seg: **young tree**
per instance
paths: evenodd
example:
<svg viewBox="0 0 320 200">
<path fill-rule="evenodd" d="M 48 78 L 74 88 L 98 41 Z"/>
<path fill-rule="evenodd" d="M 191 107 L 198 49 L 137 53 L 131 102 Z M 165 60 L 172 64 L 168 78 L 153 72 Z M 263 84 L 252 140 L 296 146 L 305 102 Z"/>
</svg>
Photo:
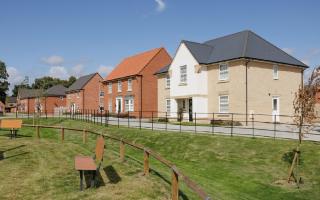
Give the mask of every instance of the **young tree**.
<svg viewBox="0 0 320 200">
<path fill-rule="evenodd" d="M 12 96 L 16 97 L 18 94 L 18 90 L 22 88 L 31 89 L 31 86 L 24 84 L 17 84 L 19 85 L 14 85 L 14 88 L 12 90 Z"/>
<path fill-rule="evenodd" d="M 313 127 L 312 125 L 316 117 L 314 107 L 315 109 L 316 98 L 316 94 L 318 90 L 320 81 L 320 65 L 317 69 L 316 67 L 305 85 L 301 85 L 298 90 L 295 94 L 295 97 L 293 103 L 294 111 L 294 115 L 293 120 L 299 131 L 298 132 L 299 140 L 298 145 L 293 155 L 294 155 L 291 166 L 289 172 L 288 181 L 289 183 L 292 176 L 295 179 L 299 187 L 300 179 L 294 173 L 294 169 L 298 170 L 300 157 L 301 157 L 300 146 L 302 142 L 304 135 L 308 133 Z"/>
<path fill-rule="evenodd" d="M 5 102 L 6 96 L 6 92 L 7 92 L 9 88 L 9 84 L 7 80 L 9 76 L 9 74 L 7 72 L 5 63 L 0 60 L 0 100 L 3 102 Z"/>
</svg>

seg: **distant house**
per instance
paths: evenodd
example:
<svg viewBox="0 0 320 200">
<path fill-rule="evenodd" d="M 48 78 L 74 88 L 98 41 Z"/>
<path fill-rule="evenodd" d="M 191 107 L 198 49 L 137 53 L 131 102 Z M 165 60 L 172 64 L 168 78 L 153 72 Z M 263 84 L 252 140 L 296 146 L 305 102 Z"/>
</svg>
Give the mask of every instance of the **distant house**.
<svg viewBox="0 0 320 200">
<path fill-rule="evenodd" d="M 10 113 L 15 112 L 16 112 L 17 104 L 17 97 L 13 97 L 13 96 L 11 97 L 7 97 L 6 99 L 5 108 L 6 112 Z"/>
<path fill-rule="evenodd" d="M 254 114 L 266 114 L 264 115 L 256 115 L 256 120 L 271 121 L 280 121 L 281 115 L 293 115 L 293 108 L 292 104 L 295 93 L 303 82 L 303 72 L 308 66 L 285 52 L 251 31 L 244 31 L 221 37 L 201 43 L 182 40 L 180 44 L 169 68 L 165 68 L 157 74 L 158 78 L 159 90 L 158 94 L 162 99 L 158 105 L 159 111 L 170 112 L 172 117 L 176 117 L 179 111 L 185 112 L 184 116 L 185 120 L 193 121 L 196 116 L 199 119 L 212 119 L 212 113 L 216 113 L 217 118 L 231 119 L 230 113 L 240 113 L 243 115 L 234 115 L 235 119 L 246 121 Z"/>
<path fill-rule="evenodd" d="M 40 102 L 43 95 L 43 90 L 39 89 L 29 89 L 23 88 L 18 90 L 17 101 L 17 106 L 18 112 L 26 113 L 30 114 L 36 112 L 41 111 L 42 109 Z"/>
<path fill-rule="evenodd" d="M 5 112 L 5 105 L 1 100 L 0 102 L 0 115 L 3 115 Z"/>
<path fill-rule="evenodd" d="M 67 99 L 66 100 L 66 105 L 69 110 L 73 112 L 78 111 L 85 109 L 95 110 L 99 110 L 104 108 L 104 94 L 101 83 L 103 79 L 99 74 L 100 73 L 93 73 L 79 78 L 67 89 L 66 94 Z"/>
<path fill-rule="evenodd" d="M 131 115 L 139 116 L 141 111 L 143 111 L 142 116 L 150 116 L 152 115 L 151 111 L 156 111 L 158 102 L 157 95 L 158 95 L 157 88 L 157 80 L 154 74 L 163 67 L 169 65 L 171 62 L 171 57 L 164 48 L 157 48 L 125 58 L 114 69 L 104 80 L 106 91 L 105 105 L 107 105 L 107 110 L 114 113 L 131 112 Z"/>
<path fill-rule="evenodd" d="M 43 98 L 44 98 L 41 102 L 41 106 L 46 113 L 50 114 L 57 113 L 63 110 L 64 107 L 66 107 L 66 92 L 67 88 L 62 85 L 56 85 L 48 89 L 44 92 Z"/>
</svg>

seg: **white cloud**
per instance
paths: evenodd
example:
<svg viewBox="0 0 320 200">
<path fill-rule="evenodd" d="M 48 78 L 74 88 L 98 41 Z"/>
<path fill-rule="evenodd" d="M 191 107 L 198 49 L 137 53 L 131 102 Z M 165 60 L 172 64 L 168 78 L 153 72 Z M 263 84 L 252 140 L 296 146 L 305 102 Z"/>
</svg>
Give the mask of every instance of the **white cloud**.
<svg viewBox="0 0 320 200">
<path fill-rule="evenodd" d="M 294 49 L 292 48 L 282 48 L 282 50 L 291 55 L 294 53 Z"/>
<path fill-rule="evenodd" d="M 83 75 L 84 73 L 84 65 L 82 64 L 76 64 L 78 65 L 73 66 L 70 73 L 72 76 L 79 77 Z"/>
<path fill-rule="evenodd" d="M 9 75 L 8 82 L 10 83 L 9 88 L 9 93 L 11 94 L 12 89 L 14 88 L 14 85 L 17 85 L 22 83 L 24 79 L 24 76 L 14 67 L 9 67 L 8 66 L 7 71 Z"/>
<path fill-rule="evenodd" d="M 61 66 L 52 66 L 49 71 L 49 76 L 56 78 L 65 79 L 69 78 L 69 74 L 65 67 Z"/>
<path fill-rule="evenodd" d="M 54 55 L 51 56 L 42 58 L 42 61 L 46 64 L 53 66 L 58 66 L 63 64 L 64 62 L 64 58 L 60 56 Z"/>
<path fill-rule="evenodd" d="M 111 72 L 113 68 L 114 67 L 110 66 L 100 65 L 98 68 L 98 72 L 100 75 L 105 76 Z"/>
<path fill-rule="evenodd" d="M 157 4 L 157 11 L 160 12 L 164 11 L 166 7 L 166 5 L 164 1 L 165 0 L 155 0 L 155 1 Z"/>
</svg>

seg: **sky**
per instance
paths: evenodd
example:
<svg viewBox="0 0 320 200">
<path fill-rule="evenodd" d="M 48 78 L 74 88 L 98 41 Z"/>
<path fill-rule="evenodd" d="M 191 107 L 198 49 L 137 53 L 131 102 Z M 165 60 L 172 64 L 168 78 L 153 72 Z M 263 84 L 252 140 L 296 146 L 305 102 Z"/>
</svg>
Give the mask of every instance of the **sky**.
<svg viewBox="0 0 320 200">
<path fill-rule="evenodd" d="M 173 57 L 181 40 L 188 40 L 202 42 L 218 37 L 249 29 L 310 66 L 309 72 L 314 67 L 320 65 L 320 1 L 281 0 L 255 1 L 244 0 L 240 1 L 232 0 L 217 1 L 213 0 L 70 0 L 0 0 L 0 60 L 6 63 L 9 76 L 10 88 L 22 82 L 25 76 L 29 77 L 31 83 L 36 77 L 49 76 L 65 79 L 72 75 L 78 77 L 89 73 L 98 72 L 104 77 L 125 57 L 158 47 L 165 47 Z"/>
</svg>

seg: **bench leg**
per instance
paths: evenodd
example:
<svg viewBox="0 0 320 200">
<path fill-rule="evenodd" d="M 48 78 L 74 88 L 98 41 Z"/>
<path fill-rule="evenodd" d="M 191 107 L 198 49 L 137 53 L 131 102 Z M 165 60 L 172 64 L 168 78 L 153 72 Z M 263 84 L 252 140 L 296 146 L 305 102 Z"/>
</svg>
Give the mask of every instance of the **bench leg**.
<svg viewBox="0 0 320 200">
<path fill-rule="evenodd" d="M 78 171 L 80 172 L 80 191 L 84 190 L 83 189 L 83 178 L 84 174 L 83 170 Z"/>
<path fill-rule="evenodd" d="M 10 139 L 13 139 L 13 130 L 11 128 L 10 133 Z"/>
<path fill-rule="evenodd" d="M 92 171 L 91 188 L 92 186 L 92 188 L 96 186 L 96 171 Z"/>
<path fill-rule="evenodd" d="M 17 138 L 17 131 L 19 130 L 14 130 L 14 137 Z"/>
</svg>

